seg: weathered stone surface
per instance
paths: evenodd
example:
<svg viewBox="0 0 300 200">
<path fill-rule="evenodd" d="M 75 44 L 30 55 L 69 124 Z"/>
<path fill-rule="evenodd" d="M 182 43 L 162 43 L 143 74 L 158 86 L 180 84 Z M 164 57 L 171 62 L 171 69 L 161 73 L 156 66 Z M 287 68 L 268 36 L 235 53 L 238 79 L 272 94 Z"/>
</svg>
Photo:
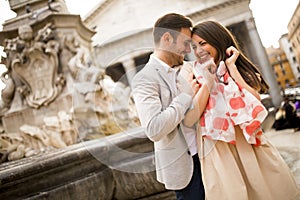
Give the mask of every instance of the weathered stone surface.
<svg viewBox="0 0 300 200">
<path fill-rule="evenodd" d="M 173 192 L 166 192 L 163 185 L 156 181 L 154 166 L 153 143 L 145 137 L 143 130 L 140 128 L 135 129 L 103 138 L 84 142 L 41 155 L 1 164 L 0 167 L 0 199 L 62 199 L 66 200 L 70 199 L 141 199 L 158 199 L 174 199 Z"/>
<path fill-rule="evenodd" d="M 17 16 L 3 24 L 4 29 L 0 33 L 0 45 L 3 45 L 7 58 L 3 60 L 7 71 L 0 76 L 6 85 L 0 99 L 0 127 L 1 131 L 0 140 L 0 163 L 19 159 L 43 152 L 48 151 L 48 148 L 59 148 L 73 144 L 80 139 L 89 140 L 120 132 L 138 126 L 138 120 L 133 108 L 133 102 L 130 96 L 130 88 L 120 83 L 116 83 L 108 76 L 104 74 L 104 70 L 95 62 L 92 54 L 91 37 L 96 33 L 84 25 L 79 15 L 72 15 L 67 12 L 65 2 L 61 0 L 54 1 L 38 0 L 10 0 L 10 7 L 16 12 Z M 71 117 L 55 124 L 53 120 L 62 112 Z M 54 139 L 54 144 L 48 141 Z M 64 138 L 64 145 L 60 138 Z"/>
<path fill-rule="evenodd" d="M 115 82 L 104 75 L 104 71 L 94 61 L 92 57 L 91 37 L 96 33 L 84 25 L 79 16 L 68 14 L 64 0 L 49 1 L 43 0 L 9 0 L 11 9 L 18 13 L 16 17 L 4 23 L 3 30 L 0 34 L 0 45 L 4 45 L 4 50 L 8 56 L 4 63 L 8 71 L 0 77 L 7 85 L 6 90 L 1 94 L 0 109 L 0 116 L 3 133 L 0 138 L 0 173 L 0 199 L 110 199 L 137 199 L 150 197 L 154 199 L 168 199 L 173 193 L 164 194 L 165 190 L 162 184 L 156 182 L 153 149 L 153 143 L 148 140 L 140 128 L 127 130 L 137 126 L 138 122 L 130 95 L 129 87 Z M 61 139 L 73 135 L 80 137 L 68 137 L 64 144 Z M 56 145 L 49 145 L 54 137 Z M 134 62 L 129 62 L 130 67 L 134 67 Z M 120 133 L 112 136 L 103 137 L 115 133 Z M 100 135 L 102 139 L 93 139 Z M 72 145 L 75 141 L 80 143 Z"/>
</svg>

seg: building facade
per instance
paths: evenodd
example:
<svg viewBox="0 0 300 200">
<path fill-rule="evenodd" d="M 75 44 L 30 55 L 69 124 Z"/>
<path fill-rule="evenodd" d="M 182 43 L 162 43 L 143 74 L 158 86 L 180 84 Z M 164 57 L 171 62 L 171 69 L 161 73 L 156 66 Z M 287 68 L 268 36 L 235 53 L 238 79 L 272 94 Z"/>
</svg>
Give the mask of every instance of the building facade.
<svg viewBox="0 0 300 200">
<path fill-rule="evenodd" d="M 88 27 L 92 28 L 97 32 L 93 38 L 94 50 L 95 57 L 99 65 L 106 69 L 106 72 L 115 80 L 120 80 L 125 83 L 130 85 L 131 80 L 137 71 L 144 66 L 153 50 L 152 28 L 156 20 L 163 15 L 170 12 L 176 12 L 182 14 L 191 18 L 194 24 L 204 20 L 217 20 L 232 31 L 238 40 L 245 54 L 259 67 L 270 86 L 270 94 L 273 100 L 274 106 L 279 106 L 281 101 L 280 91 L 265 50 L 261 42 L 252 13 L 249 7 L 250 0 L 206 0 L 201 2 L 194 0 L 166 0 L 162 1 L 158 0 L 145 0 L 141 1 L 127 0 L 122 1 L 114 0 L 103 0 L 85 17 L 84 22 Z M 193 59 L 192 53 L 188 59 Z"/>
<path fill-rule="evenodd" d="M 280 48 L 275 48 L 272 46 L 268 48 L 267 47 L 267 51 L 269 58 L 271 64 L 276 77 L 277 83 L 281 90 L 283 90 L 285 89 L 296 85 L 296 81 L 295 77 L 288 60 L 286 55 L 284 51 Z"/>
<path fill-rule="evenodd" d="M 299 62 L 298 62 L 295 54 L 293 50 L 293 48 L 291 44 L 288 40 L 288 34 L 283 34 L 279 40 L 280 47 L 284 52 L 289 63 L 290 67 L 291 70 L 295 78 L 295 80 L 298 84 L 300 81 L 300 71 Z M 273 66 L 272 61 L 270 61 L 272 66 Z"/>
<path fill-rule="evenodd" d="M 300 2 L 299 2 L 290 21 L 288 25 L 288 40 L 290 41 L 293 51 L 295 55 L 296 61 L 297 59 L 298 64 L 300 64 Z"/>
</svg>

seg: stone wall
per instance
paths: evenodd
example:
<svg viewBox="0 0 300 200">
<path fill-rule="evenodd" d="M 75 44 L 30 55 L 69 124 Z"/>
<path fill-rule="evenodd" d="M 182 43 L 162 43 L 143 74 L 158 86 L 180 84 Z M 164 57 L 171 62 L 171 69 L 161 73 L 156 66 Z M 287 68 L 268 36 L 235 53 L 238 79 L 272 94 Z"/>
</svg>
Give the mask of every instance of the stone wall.
<svg viewBox="0 0 300 200">
<path fill-rule="evenodd" d="M 174 193 L 170 191 L 165 191 L 164 186 L 156 181 L 156 177 L 154 169 L 153 143 L 145 137 L 142 128 L 132 129 L 132 130 L 103 138 L 84 142 L 37 156 L 32 157 L 6 163 L 0 164 L 0 199 L 62 199 L 66 200 L 91 199 L 102 199 L 106 200 L 113 199 L 175 199 Z"/>
</svg>

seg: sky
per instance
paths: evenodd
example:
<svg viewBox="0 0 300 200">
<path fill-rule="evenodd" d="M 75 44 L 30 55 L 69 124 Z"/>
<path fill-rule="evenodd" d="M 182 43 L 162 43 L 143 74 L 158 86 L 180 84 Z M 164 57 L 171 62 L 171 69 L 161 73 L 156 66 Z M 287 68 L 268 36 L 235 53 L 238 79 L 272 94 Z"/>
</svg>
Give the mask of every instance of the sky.
<svg viewBox="0 0 300 200">
<path fill-rule="evenodd" d="M 287 32 L 287 26 L 294 12 L 299 0 L 251 0 L 250 7 L 253 13 L 258 31 L 261 38 L 262 42 L 265 47 L 270 47 L 272 44 L 274 47 L 278 47 L 278 41 L 281 36 Z M 102 0 L 88 0 L 88 3 L 81 4 L 77 2 L 84 0 L 65 0 L 70 13 L 75 14 L 79 14 L 83 17 L 94 7 Z M 0 0 L 0 32 L 2 29 L 2 25 L 5 20 L 15 17 L 15 13 L 10 10 L 8 0 Z"/>
</svg>

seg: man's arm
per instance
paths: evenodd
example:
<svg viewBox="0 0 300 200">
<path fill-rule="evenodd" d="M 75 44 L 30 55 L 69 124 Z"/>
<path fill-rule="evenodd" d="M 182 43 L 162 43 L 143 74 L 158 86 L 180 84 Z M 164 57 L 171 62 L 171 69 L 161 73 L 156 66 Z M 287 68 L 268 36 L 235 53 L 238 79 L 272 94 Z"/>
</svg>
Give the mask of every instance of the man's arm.
<svg viewBox="0 0 300 200">
<path fill-rule="evenodd" d="M 146 128 L 146 134 L 150 140 L 154 141 L 158 141 L 167 135 L 175 129 L 179 123 L 183 120 L 185 113 L 189 107 L 192 101 L 192 97 L 186 93 L 181 93 L 171 101 L 170 105 L 163 110 L 163 108 L 161 100 L 162 96 L 159 83 L 156 82 L 150 79 L 146 76 L 141 75 L 132 81 L 133 91 L 133 95 L 138 114 L 141 122 L 142 126 Z"/>
</svg>

